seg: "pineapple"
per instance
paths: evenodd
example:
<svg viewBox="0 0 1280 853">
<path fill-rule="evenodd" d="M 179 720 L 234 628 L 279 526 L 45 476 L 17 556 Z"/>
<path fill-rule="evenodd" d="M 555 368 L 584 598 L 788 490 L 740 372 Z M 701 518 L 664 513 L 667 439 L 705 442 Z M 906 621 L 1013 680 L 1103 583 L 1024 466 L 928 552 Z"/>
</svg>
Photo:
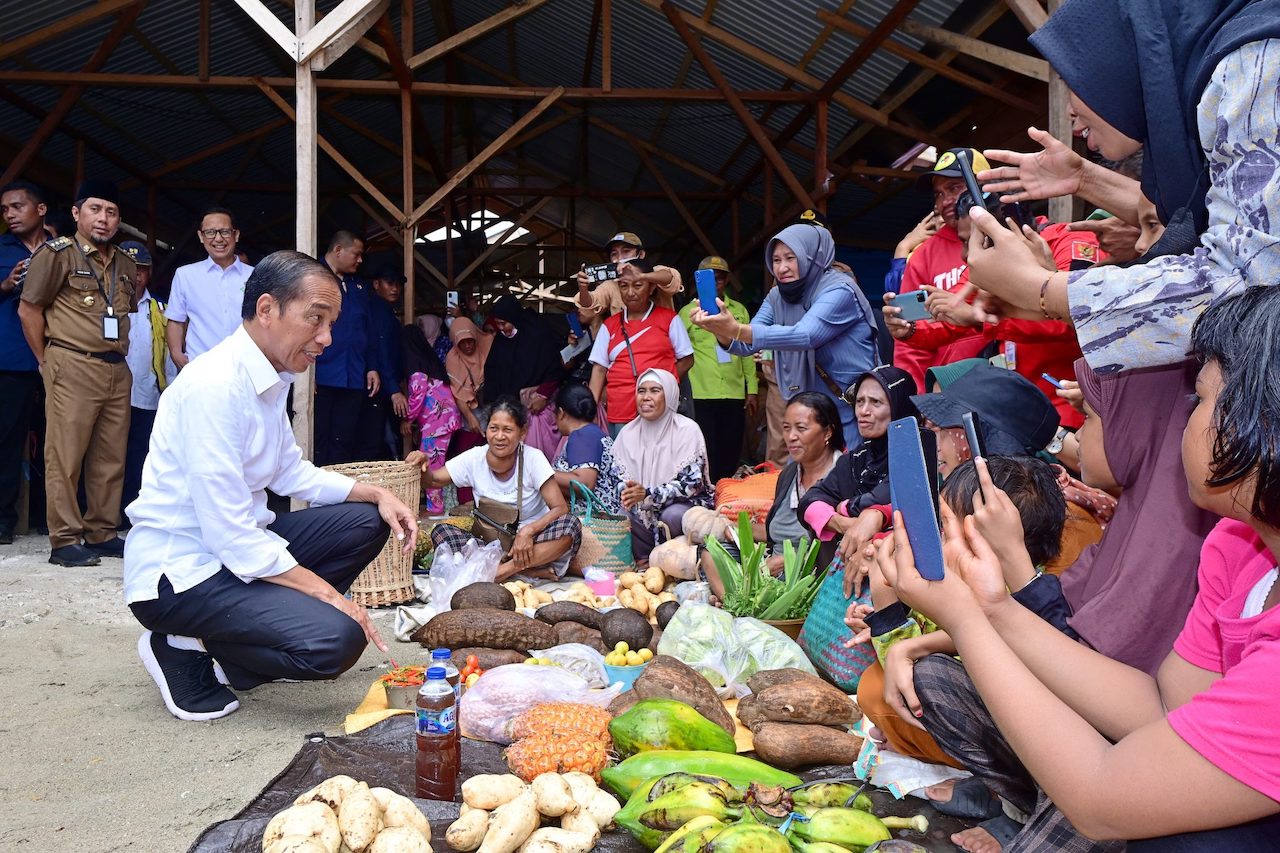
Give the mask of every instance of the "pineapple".
<svg viewBox="0 0 1280 853">
<path fill-rule="evenodd" d="M 560 734 L 542 733 L 523 738 L 507 749 L 505 755 L 511 771 L 526 782 L 531 782 L 539 775 L 546 772 L 565 773 L 577 771 L 591 775 L 598 783 L 609 759 L 605 741 L 575 734 Z"/>
<path fill-rule="evenodd" d="M 546 703 L 536 705 L 519 715 L 513 722 L 511 733 L 513 741 L 540 734 L 573 737 L 601 742 L 607 750 L 610 741 L 609 724 L 612 718 L 608 711 L 594 706 L 568 703 Z"/>
</svg>

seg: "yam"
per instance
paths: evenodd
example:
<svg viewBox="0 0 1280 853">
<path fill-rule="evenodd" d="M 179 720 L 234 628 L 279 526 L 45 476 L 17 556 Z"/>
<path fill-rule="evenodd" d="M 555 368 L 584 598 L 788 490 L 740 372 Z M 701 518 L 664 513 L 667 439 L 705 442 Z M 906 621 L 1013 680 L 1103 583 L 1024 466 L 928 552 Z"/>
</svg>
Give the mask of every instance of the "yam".
<svg viewBox="0 0 1280 853">
<path fill-rule="evenodd" d="M 535 617 L 542 621 L 553 625 L 566 621 L 574 622 L 593 629 L 599 630 L 602 617 L 601 613 L 593 608 L 573 601 L 560 601 L 542 606 L 535 612 Z"/>
<path fill-rule="evenodd" d="M 732 717 L 724 707 L 711 684 L 697 672 L 676 658 L 658 654 L 646 667 L 629 692 L 635 694 L 637 699 L 666 698 L 684 702 L 732 735 L 736 728 Z"/>
<path fill-rule="evenodd" d="M 507 803 L 525 791 L 527 786 L 519 777 L 511 774 L 480 774 L 464 781 L 461 786 L 462 799 L 465 803 L 473 808 L 491 811 Z"/>
<path fill-rule="evenodd" d="M 532 833 L 520 848 L 521 853 L 587 853 L 594 847 L 599 835 L 598 831 L 593 835 L 586 835 L 554 827 L 545 827 Z"/>
<path fill-rule="evenodd" d="M 431 827 L 427 818 L 412 800 L 386 788 L 375 787 L 369 790 L 382 810 L 384 827 L 406 826 L 417 831 L 430 841 L 431 837 Z"/>
<path fill-rule="evenodd" d="M 328 849 L 314 837 L 293 835 L 280 838 L 268 847 L 264 846 L 263 853 L 329 853 Z"/>
<path fill-rule="evenodd" d="M 264 851 L 274 847 L 283 839 L 293 837 L 312 838 L 330 853 L 337 853 L 342 840 L 337 817 L 329 806 L 322 802 L 314 801 L 289 807 L 274 816 L 265 828 L 262 841 Z"/>
<path fill-rule="evenodd" d="M 645 616 L 631 609 L 624 607 L 603 614 L 600 630 L 602 640 L 607 649 L 613 649 L 618 642 L 625 642 L 631 650 L 636 650 L 647 647 L 653 635 L 653 629 Z M 647 593 L 641 591 L 647 598 Z"/>
<path fill-rule="evenodd" d="M 500 806 L 490 815 L 489 826 L 482 843 L 479 849 L 480 853 L 514 853 L 540 825 L 540 817 L 533 793 L 526 788 L 512 800 Z"/>
<path fill-rule="evenodd" d="M 527 650 L 523 649 L 516 650 L 472 647 L 453 649 L 452 661 L 459 670 L 464 668 L 467 658 L 472 655 L 476 656 L 479 667 L 485 671 L 501 666 L 512 664 L 521 664 L 529 656 Z"/>
<path fill-rule="evenodd" d="M 405 827 L 391 827 L 381 831 L 367 850 L 367 853 L 432 853 L 432 849 L 428 841 L 415 831 Z"/>
<path fill-rule="evenodd" d="M 770 721 L 828 726 L 849 726 L 856 720 L 857 708 L 853 701 L 841 689 L 814 679 L 774 685 L 756 694 L 756 707 L 761 715 Z"/>
<path fill-rule="evenodd" d="M 362 851 L 369 847 L 383 828 L 383 822 L 378 802 L 374 798 L 367 784 L 360 781 L 344 798 L 338 812 L 338 821 L 343 843 L 353 851 Z"/>
<path fill-rule="evenodd" d="M 538 810 L 545 817 L 556 818 L 577 812 L 580 807 L 574 798 L 568 782 L 559 773 L 547 772 L 536 776 L 530 785 L 536 801 Z"/>
<path fill-rule="evenodd" d="M 413 632 L 410 639 L 428 648 L 444 648 L 477 647 L 519 650 L 548 648 L 556 644 L 555 631 L 550 625 L 517 613 L 491 608 L 476 608 L 441 613 Z"/>
<path fill-rule="evenodd" d="M 501 584 L 489 582 L 476 582 L 457 590 L 450 600 L 450 609 L 455 610 L 486 608 L 514 611 L 516 606 L 515 599 L 511 591 Z"/>
<path fill-rule="evenodd" d="M 739 699 L 736 711 L 736 715 L 739 722 L 748 729 L 754 731 L 755 727 L 761 723 L 768 721 L 760 714 L 756 704 L 756 698 L 753 693 Z"/>
<path fill-rule="evenodd" d="M 660 603 L 655 614 L 658 625 L 664 629 L 674 616 L 680 605 L 674 599 Z"/>
<path fill-rule="evenodd" d="M 611 702 L 607 709 L 611 715 L 615 717 L 620 716 L 641 700 L 641 697 L 637 695 L 633 688 L 622 692 Z"/>
<path fill-rule="evenodd" d="M 589 646 L 604 655 L 608 650 L 603 643 L 600 632 L 577 622 L 565 621 L 554 625 L 557 644 L 578 643 Z"/>
<path fill-rule="evenodd" d="M 748 679 L 747 684 L 752 693 L 758 694 L 772 686 L 803 681 L 813 681 L 824 683 L 816 676 L 796 668 L 789 667 L 779 669 L 758 671 Z"/>
<path fill-rule="evenodd" d="M 293 804 L 300 805 L 314 801 L 322 802 L 326 804 L 336 813 L 343 799 L 357 784 L 356 780 L 350 776 L 339 774 L 327 779 L 298 797 Z"/>
<path fill-rule="evenodd" d="M 466 812 L 447 829 L 445 839 L 447 844 L 451 849 L 465 853 L 476 850 L 480 845 L 488 828 L 489 816 L 487 811 L 479 809 L 471 809 Z"/>
<path fill-rule="evenodd" d="M 819 765 L 851 765 L 856 761 L 863 744 L 862 738 L 844 731 L 820 725 L 769 722 L 765 721 L 753 729 L 754 747 L 758 757 L 770 765 L 785 769 Z"/>
</svg>

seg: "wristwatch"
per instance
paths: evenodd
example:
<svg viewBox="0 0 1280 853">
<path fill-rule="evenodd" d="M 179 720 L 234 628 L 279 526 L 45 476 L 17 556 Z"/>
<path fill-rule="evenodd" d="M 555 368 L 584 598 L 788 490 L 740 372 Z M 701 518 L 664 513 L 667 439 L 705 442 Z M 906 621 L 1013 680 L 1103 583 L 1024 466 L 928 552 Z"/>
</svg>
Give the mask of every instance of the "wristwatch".
<svg viewBox="0 0 1280 853">
<path fill-rule="evenodd" d="M 1055 456 L 1061 452 L 1063 448 L 1065 438 L 1070 431 L 1064 427 L 1060 426 L 1057 430 L 1054 437 L 1048 445 L 1044 448 L 1046 452 Z"/>
</svg>

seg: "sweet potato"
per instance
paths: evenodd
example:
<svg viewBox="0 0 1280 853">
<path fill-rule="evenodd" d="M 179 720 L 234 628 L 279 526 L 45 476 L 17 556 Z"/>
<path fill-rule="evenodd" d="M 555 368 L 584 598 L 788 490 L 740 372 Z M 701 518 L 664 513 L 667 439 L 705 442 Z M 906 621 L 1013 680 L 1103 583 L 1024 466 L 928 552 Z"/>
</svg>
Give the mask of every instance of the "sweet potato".
<svg viewBox="0 0 1280 853">
<path fill-rule="evenodd" d="M 343 799 L 357 784 L 356 780 L 349 776 L 340 774 L 327 779 L 298 797 L 295 801 L 294 805 L 302 805 L 308 802 L 316 801 L 325 803 L 336 813 Z"/>
<path fill-rule="evenodd" d="M 455 610 L 489 608 L 514 611 L 517 606 L 512 592 L 500 584 L 488 582 L 476 582 L 457 590 L 451 598 L 450 609 Z"/>
<path fill-rule="evenodd" d="M 746 729 L 753 730 L 758 725 L 766 720 L 760 713 L 757 707 L 755 694 L 749 694 L 739 700 L 736 710 L 737 719 Z"/>
<path fill-rule="evenodd" d="M 560 601 L 544 605 L 535 612 L 535 618 L 552 625 L 567 621 L 578 623 L 592 629 L 599 630 L 601 626 L 602 614 L 598 610 L 581 603 L 570 601 Z"/>
<path fill-rule="evenodd" d="M 430 648 L 483 647 L 487 648 L 520 650 L 548 648 L 556 644 L 555 632 L 551 626 L 517 613 L 490 608 L 477 608 L 440 613 L 411 635 L 410 639 Z"/>
<path fill-rule="evenodd" d="M 371 793 L 383 812 L 383 826 L 387 828 L 402 826 L 413 829 L 430 841 L 431 837 L 431 827 L 426 817 L 412 800 L 388 789 L 375 787 L 371 789 Z"/>
<path fill-rule="evenodd" d="M 367 853 L 432 853 L 432 849 L 428 841 L 414 830 L 406 827 L 392 827 L 382 830 L 367 849 Z"/>
<path fill-rule="evenodd" d="M 468 657 L 472 655 L 476 656 L 480 669 L 487 671 L 500 666 L 512 664 L 521 664 L 529 656 L 527 650 L 523 649 L 518 650 L 471 647 L 453 649 L 452 661 L 461 671 Z"/>
<path fill-rule="evenodd" d="M 760 759 L 773 766 L 786 769 L 818 765 L 852 765 L 857 758 L 863 742 L 858 736 L 825 726 L 787 723 L 763 722 L 753 729 L 755 751 Z"/>
<path fill-rule="evenodd" d="M 576 813 L 580 807 L 574 799 L 568 782 L 559 773 L 547 772 L 536 776 L 530 786 L 537 802 L 538 811 L 545 817 L 558 818 L 571 813 Z"/>
<path fill-rule="evenodd" d="M 480 845 L 488 828 L 489 816 L 487 811 L 479 809 L 471 809 L 448 827 L 445 838 L 447 844 L 451 849 L 465 853 L 476 850 Z"/>
<path fill-rule="evenodd" d="M 587 853 L 594 847 L 599 835 L 598 829 L 593 836 L 554 827 L 546 827 L 534 831 L 520 849 L 524 853 Z"/>
<path fill-rule="evenodd" d="M 755 708 L 769 721 L 830 726 L 847 726 L 856 720 L 856 707 L 849 697 L 836 687 L 816 680 L 804 680 L 772 686 L 756 694 Z"/>
<path fill-rule="evenodd" d="M 471 777 L 462 783 L 461 790 L 463 802 L 473 808 L 491 811 L 508 802 L 525 791 L 527 787 L 519 777 L 509 774 L 482 774 Z"/>
<path fill-rule="evenodd" d="M 735 731 L 734 721 L 708 681 L 696 671 L 674 657 L 658 654 L 648 665 L 636 681 L 631 692 L 639 699 L 666 698 L 684 702 L 731 734 Z"/>
<path fill-rule="evenodd" d="M 274 848 L 285 839 L 298 838 L 311 838 L 330 853 L 336 853 L 342 841 L 337 817 L 329 806 L 322 802 L 314 801 L 289 807 L 275 815 L 265 827 L 262 842 L 264 851 Z"/>
<path fill-rule="evenodd" d="M 759 671 L 748 679 L 747 684 L 753 694 L 758 694 L 771 687 L 781 684 L 809 681 L 815 681 L 822 682 L 819 678 L 802 670 L 788 667 L 780 669 Z"/>
<path fill-rule="evenodd" d="M 500 806 L 490 815 L 489 826 L 480 848 L 480 853 L 512 853 L 520 847 L 539 826 L 540 817 L 532 791 L 526 789 L 510 801 Z"/>
<path fill-rule="evenodd" d="M 556 623 L 553 627 L 558 644 L 571 643 L 579 643 L 590 647 L 602 653 L 608 651 L 603 642 L 599 631 L 577 622 L 571 621 L 564 621 Z"/>
<path fill-rule="evenodd" d="M 360 781 L 344 798 L 338 812 L 338 821 L 343 843 L 353 851 L 362 851 L 370 845 L 383 828 L 383 822 L 379 806 L 366 783 Z"/>
</svg>

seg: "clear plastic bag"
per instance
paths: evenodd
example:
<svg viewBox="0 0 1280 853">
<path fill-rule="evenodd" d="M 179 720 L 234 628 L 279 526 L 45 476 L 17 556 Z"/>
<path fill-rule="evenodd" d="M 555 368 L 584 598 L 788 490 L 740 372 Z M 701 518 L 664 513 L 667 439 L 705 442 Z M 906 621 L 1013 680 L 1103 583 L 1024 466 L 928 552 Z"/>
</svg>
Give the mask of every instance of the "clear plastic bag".
<svg viewBox="0 0 1280 853">
<path fill-rule="evenodd" d="M 508 727 L 520 713 L 536 705 L 553 702 L 583 704 L 606 708 L 621 691 L 621 684 L 602 690 L 593 690 L 582 677 L 562 668 L 526 665 L 507 665 L 490 670 L 462 694 L 460 709 L 460 726 L 463 736 L 505 744 L 511 743 Z"/>
<path fill-rule="evenodd" d="M 720 608 L 690 602 L 682 604 L 664 631 L 658 645 L 658 654 L 676 657 L 700 673 L 715 687 L 722 698 L 745 695 L 747 680 L 758 671 L 792 667 L 816 675 L 815 669 L 799 645 L 779 630 L 757 619 L 736 617 Z"/>
<path fill-rule="evenodd" d="M 594 648 L 580 643 L 565 643 L 543 650 L 530 650 L 530 656 L 548 659 L 562 668 L 583 678 L 592 688 L 602 688 L 608 686 L 609 682 L 604 666 L 604 656 Z"/>
<path fill-rule="evenodd" d="M 502 557 L 502 545 L 498 542 L 483 544 L 473 539 L 466 542 L 460 552 L 454 552 L 447 545 L 436 550 L 429 578 L 430 602 L 439 614 L 450 610 L 450 602 L 454 593 L 464 587 L 477 582 L 494 582 L 497 575 L 497 567 Z"/>
</svg>

